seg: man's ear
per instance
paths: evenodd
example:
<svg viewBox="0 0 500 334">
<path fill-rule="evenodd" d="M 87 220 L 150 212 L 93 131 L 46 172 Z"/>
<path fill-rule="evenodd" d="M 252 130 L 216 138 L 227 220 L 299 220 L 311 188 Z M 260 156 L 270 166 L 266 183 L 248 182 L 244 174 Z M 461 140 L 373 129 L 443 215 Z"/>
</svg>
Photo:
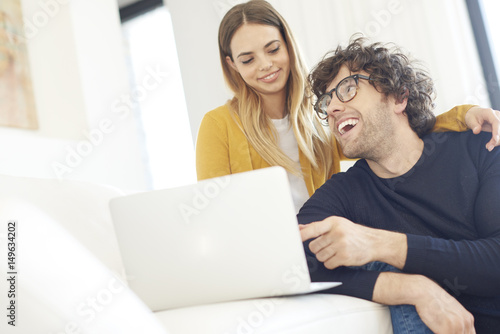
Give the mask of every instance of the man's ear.
<svg viewBox="0 0 500 334">
<path fill-rule="evenodd" d="M 227 63 L 236 71 L 239 72 L 236 66 L 232 60 L 231 57 L 227 56 L 226 55 L 226 59 L 225 57 Z"/>
<path fill-rule="evenodd" d="M 405 87 L 404 86 L 401 90 L 401 92 L 396 100 L 396 113 L 403 113 L 406 109 L 407 104 L 409 95 L 409 90 Z"/>
</svg>

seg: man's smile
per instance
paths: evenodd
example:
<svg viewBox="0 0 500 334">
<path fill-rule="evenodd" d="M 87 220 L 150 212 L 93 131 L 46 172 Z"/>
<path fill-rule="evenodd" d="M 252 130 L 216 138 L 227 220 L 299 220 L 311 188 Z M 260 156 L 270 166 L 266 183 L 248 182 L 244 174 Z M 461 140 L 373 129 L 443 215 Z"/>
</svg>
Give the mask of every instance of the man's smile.
<svg viewBox="0 0 500 334">
<path fill-rule="evenodd" d="M 360 119 L 354 118 L 347 118 L 349 119 L 340 120 L 342 121 L 338 123 L 337 128 L 338 131 L 340 135 L 343 135 L 351 130 L 358 124 L 359 120 Z"/>
</svg>

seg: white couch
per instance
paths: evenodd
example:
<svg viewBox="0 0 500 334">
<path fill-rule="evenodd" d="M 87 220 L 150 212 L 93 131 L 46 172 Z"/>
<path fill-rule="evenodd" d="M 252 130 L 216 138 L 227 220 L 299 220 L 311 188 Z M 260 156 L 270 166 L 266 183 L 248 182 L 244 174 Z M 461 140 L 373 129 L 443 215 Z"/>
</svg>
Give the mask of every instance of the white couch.
<svg viewBox="0 0 500 334">
<path fill-rule="evenodd" d="M 266 298 L 195 306 L 152 313 L 126 285 L 125 275 L 108 208 L 109 199 L 123 195 L 121 191 L 107 186 L 66 180 L 30 178 L 0 175 L 0 266 L 2 273 L 0 281 L 0 294 L 4 297 L 11 287 L 5 277 L 7 273 L 7 244 L 8 240 L 7 225 L 9 221 L 16 221 L 15 286 L 16 327 L 8 325 L 7 310 L 2 305 L 0 332 L 33 334 L 104 333 L 242 334 L 261 333 L 393 333 L 388 308 L 378 304 L 346 296 L 319 294 L 282 298 Z M 15 298 L 10 298 L 4 305 Z"/>
</svg>

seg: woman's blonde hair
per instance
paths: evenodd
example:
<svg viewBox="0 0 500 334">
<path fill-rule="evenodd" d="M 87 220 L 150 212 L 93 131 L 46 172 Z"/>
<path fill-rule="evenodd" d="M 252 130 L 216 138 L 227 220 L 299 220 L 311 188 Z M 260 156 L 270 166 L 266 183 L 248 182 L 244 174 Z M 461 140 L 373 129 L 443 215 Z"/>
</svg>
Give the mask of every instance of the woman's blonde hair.
<svg viewBox="0 0 500 334">
<path fill-rule="evenodd" d="M 262 109 L 260 95 L 251 87 L 247 85 L 238 72 L 227 63 L 226 59 L 227 55 L 233 60 L 230 44 L 233 36 L 237 29 L 244 24 L 250 23 L 267 25 L 275 27 L 279 30 L 287 46 L 290 62 L 290 73 L 287 84 L 286 108 L 299 148 L 315 169 L 320 169 L 327 178 L 333 163 L 332 159 L 333 151 L 331 138 L 314 113 L 311 101 L 312 93 L 307 79 L 308 71 L 301 57 L 298 47 L 286 21 L 269 3 L 263 0 L 251 0 L 245 3 L 237 5 L 230 9 L 224 17 L 219 28 L 219 53 L 225 81 L 234 94 L 233 98 L 229 103 L 230 109 L 239 116 L 245 134 L 250 143 L 261 157 L 271 165 L 278 165 L 295 174 L 301 174 L 301 171 L 297 171 L 292 161 L 278 146 L 276 129 Z"/>
</svg>

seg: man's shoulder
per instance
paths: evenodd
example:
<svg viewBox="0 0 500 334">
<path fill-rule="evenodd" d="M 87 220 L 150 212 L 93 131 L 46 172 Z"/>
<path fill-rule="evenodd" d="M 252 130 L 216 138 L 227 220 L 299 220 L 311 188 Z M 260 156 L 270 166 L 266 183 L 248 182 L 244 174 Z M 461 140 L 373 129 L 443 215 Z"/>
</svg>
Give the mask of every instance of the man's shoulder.
<svg viewBox="0 0 500 334">
<path fill-rule="evenodd" d="M 478 153 L 483 153 L 488 152 L 485 148 L 486 143 L 491 139 L 491 132 L 482 132 L 478 134 L 475 134 L 470 130 L 462 132 L 437 132 L 428 134 L 421 139 L 424 141 L 424 153 L 428 154 L 433 153 L 438 154 L 443 151 L 450 152 L 448 153 L 455 152 L 458 154 L 462 154 L 468 152 L 475 156 Z"/>
<path fill-rule="evenodd" d="M 493 166 L 500 166 L 500 149 L 496 148 L 491 152 L 486 149 L 486 145 L 490 140 L 492 135 L 491 132 L 482 132 L 476 135 L 471 131 L 455 132 L 436 133 L 428 135 L 423 138 L 425 144 L 423 152 L 419 162 L 425 169 L 430 169 L 435 173 L 441 170 L 443 177 L 448 174 L 473 173 L 475 171 L 482 174 Z"/>
<path fill-rule="evenodd" d="M 355 184 L 360 184 L 365 182 L 366 178 L 370 178 L 373 173 L 369 167 L 365 159 L 360 159 L 351 167 L 345 171 L 334 174 L 331 177 L 327 182 L 331 184 L 350 184 L 351 186 Z"/>
<path fill-rule="evenodd" d="M 491 136 L 491 132 L 482 132 L 476 135 L 470 130 L 467 131 L 459 132 L 448 131 L 450 132 L 433 132 L 426 135 L 422 137 L 423 143 L 443 144 L 445 143 L 454 145 L 458 143 L 468 143 L 477 144 L 481 142 L 487 142 Z"/>
<path fill-rule="evenodd" d="M 302 215 L 313 215 L 315 220 L 321 220 L 332 215 L 340 215 L 346 217 L 350 217 L 348 213 L 351 209 L 353 204 L 358 203 L 368 203 L 366 198 L 369 191 L 365 191 L 370 183 L 368 179 L 369 172 L 362 167 L 367 162 L 363 160 L 358 160 L 354 165 L 346 171 L 333 174 L 323 185 L 318 188 L 308 201 L 304 204 L 305 211 L 301 210 Z M 315 213 L 321 213 L 319 216 Z"/>
</svg>

